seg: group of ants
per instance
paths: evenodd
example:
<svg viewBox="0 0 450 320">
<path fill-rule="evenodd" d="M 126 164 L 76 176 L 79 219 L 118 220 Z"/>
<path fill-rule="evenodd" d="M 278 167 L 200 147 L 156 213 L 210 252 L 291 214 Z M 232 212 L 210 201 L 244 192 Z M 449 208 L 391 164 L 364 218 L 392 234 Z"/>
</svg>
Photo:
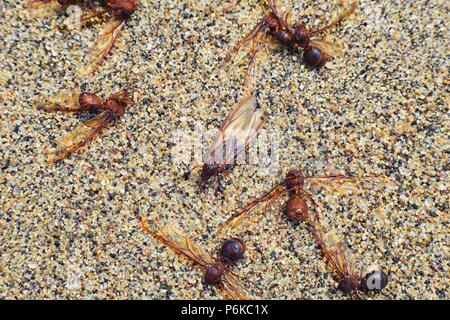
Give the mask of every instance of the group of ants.
<svg viewBox="0 0 450 320">
<path fill-rule="evenodd" d="M 353 262 L 344 245 L 337 237 L 324 232 L 321 223 L 319 206 L 309 191 L 305 188 L 305 184 L 314 184 L 325 187 L 335 184 L 342 185 L 376 177 L 360 177 L 340 175 L 318 176 L 304 176 L 299 170 L 290 170 L 281 182 L 234 213 L 220 226 L 218 234 L 235 225 L 245 216 L 261 204 L 266 209 L 277 199 L 282 196 L 287 196 L 283 212 L 290 222 L 303 224 L 312 236 L 325 261 L 334 272 L 338 283 L 337 289 L 355 299 L 362 299 L 363 293 L 377 292 L 387 286 L 388 275 L 378 267 L 369 271 L 364 275 L 359 275 L 354 269 Z M 279 12 L 276 0 L 268 0 L 261 20 L 253 29 L 240 40 L 226 58 L 225 63 L 234 60 L 239 52 L 246 50 L 248 61 L 247 73 L 253 67 L 257 56 L 266 47 L 269 37 L 291 52 L 303 52 L 303 61 L 311 69 L 319 69 L 339 52 L 339 46 L 316 36 L 336 26 L 355 11 L 357 3 L 353 3 L 341 14 L 326 26 L 316 30 L 310 30 L 303 24 L 291 24 L 290 11 Z M 121 117 L 132 102 L 127 88 L 103 99 L 91 92 L 75 90 L 64 92 L 37 108 L 49 112 L 59 111 L 76 113 L 85 112 L 97 113 L 95 117 L 81 124 L 63 138 L 56 148 L 52 148 L 46 151 L 48 162 L 55 162 L 65 159 L 72 153 L 89 144 L 106 127 Z M 157 227 L 156 220 L 152 221 L 153 227 L 143 216 L 140 221 L 143 229 L 171 249 L 189 260 L 204 271 L 204 283 L 217 287 L 226 299 L 250 299 L 238 275 L 231 271 L 231 265 L 244 257 L 246 248 L 242 240 L 232 237 L 223 242 L 215 260 L 170 224 L 162 228 Z M 250 145 L 265 121 L 264 116 L 260 116 L 254 111 L 255 98 L 251 96 L 243 99 L 223 123 L 203 165 L 199 180 L 202 187 L 211 177 L 220 173 L 231 163 Z M 138 10 L 139 0 L 29 0 L 29 7 L 33 8 L 51 4 L 66 8 L 71 5 L 81 5 L 87 13 L 82 18 L 83 22 L 97 17 L 110 16 L 111 22 L 99 36 L 99 43 L 93 50 L 92 65 L 85 69 L 89 73 L 94 72 L 110 52 L 124 24 Z M 238 143 L 238 147 L 234 147 L 222 153 L 230 142 Z"/>
</svg>

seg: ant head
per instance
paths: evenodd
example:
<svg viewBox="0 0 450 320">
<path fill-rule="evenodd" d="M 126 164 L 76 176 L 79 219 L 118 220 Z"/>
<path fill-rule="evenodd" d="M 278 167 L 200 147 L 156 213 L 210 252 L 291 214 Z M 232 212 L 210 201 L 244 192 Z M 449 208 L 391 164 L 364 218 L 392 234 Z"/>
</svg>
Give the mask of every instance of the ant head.
<svg viewBox="0 0 450 320">
<path fill-rule="evenodd" d="M 210 285 L 214 285 L 219 283 L 222 279 L 223 276 L 225 272 L 225 267 L 222 263 L 218 262 L 220 263 L 215 263 L 207 265 L 205 271 L 204 278 L 206 283 Z"/>
<path fill-rule="evenodd" d="M 310 36 L 305 26 L 303 25 L 296 25 L 294 26 L 293 39 L 294 41 L 298 46 L 303 48 L 308 47 L 310 38 Z"/>
<path fill-rule="evenodd" d="M 203 184 L 205 183 L 213 176 L 219 171 L 220 165 L 216 163 L 208 164 L 210 163 L 205 163 L 202 168 L 202 170 L 200 176 L 201 180 Z"/>
<path fill-rule="evenodd" d="M 58 3 L 62 6 L 73 4 L 76 1 L 72 0 L 57 0 Z"/>
<path fill-rule="evenodd" d="M 304 50 L 303 59 L 306 65 L 312 68 L 319 68 L 323 66 L 330 58 L 327 54 L 323 53 L 319 48 L 311 46 L 310 46 Z"/>
</svg>

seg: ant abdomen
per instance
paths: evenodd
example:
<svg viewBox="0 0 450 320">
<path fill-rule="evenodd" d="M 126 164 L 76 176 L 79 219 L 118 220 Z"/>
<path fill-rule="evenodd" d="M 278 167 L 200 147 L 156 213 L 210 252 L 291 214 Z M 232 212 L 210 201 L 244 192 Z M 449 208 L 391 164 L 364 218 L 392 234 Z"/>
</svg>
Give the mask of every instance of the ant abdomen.
<svg viewBox="0 0 450 320">
<path fill-rule="evenodd" d="M 308 215 L 308 208 L 306 202 L 297 195 L 294 195 L 289 198 L 287 202 L 286 201 L 285 213 L 287 217 L 291 222 L 295 222 L 304 221 L 307 219 Z"/>
<path fill-rule="evenodd" d="M 328 60 L 327 56 L 323 54 L 321 50 L 315 47 L 311 46 L 309 46 L 309 47 L 305 49 L 303 56 L 303 60 L 309 67 L 314 68 L 319 68 L 323 66 Z"/>
<path fill-rule="evenodd" d="M 222 263 L 218 262 L 220 263 L 214 263 L 206 266 L 204 277 L 205 282 L 210 285 L 214 285 L 220 283 L 225 272 L 225 267 Z"/>
<path fill-rule="evenodd" d="M 372 270 L 374 271 L 368 273 L 362 278 L 361 282 L 361 286 L 363 290 L 368 291 L 379 291 L 383 289 L 387 286 L 388 282 L 388 277 L 386 273 L 382 270 L 380 269 L 376 269 L 378 270 Z"/>
<path fill-rule="evenodd" d="M 223 261 L 227 263 L 230 263 L 235 262 L 243 258 L 243 257 L 245 250 L 245 246 L 244 244 L 241 240 L 234 238 L 227 240 L 223 243 L 221 248 L 220 251 L 220 256 Z"/>
</svg>

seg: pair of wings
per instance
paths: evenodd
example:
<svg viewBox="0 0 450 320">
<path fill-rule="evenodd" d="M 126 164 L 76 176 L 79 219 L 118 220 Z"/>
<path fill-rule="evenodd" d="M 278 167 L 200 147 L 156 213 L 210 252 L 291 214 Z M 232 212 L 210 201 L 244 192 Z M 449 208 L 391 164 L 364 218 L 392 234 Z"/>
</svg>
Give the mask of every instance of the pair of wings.
<svg viewBox="0 0 450 320">
<path fill-rule="evenodd" d="M 186 236 L 181 233 L 175 226 L 171 225 L 167 226 L 162 230 L 158 228 L 151 228 L 145 218 L 141 218 L 141 224 L 143 229 L 152 236 L 175 252 L 180 255 L 201 267 L 203 270 L 210 264 L 215 263 L 211 256 L 195 244 Z M 243 300 L 248 298 L 244 288 L 237 276 L 228 270 L 224 274 L 222 281 L 218 287 L 220 291 L 226 299 Z"/>
<path fill-rule="evenodd" d="M 58 144 L 56 148 L 51 148 L 45 152 L 48 162 L 53 163 L 65 159 L 72 153 L 87 145 L 108 125 L 114 120 L 114 116 L 112 110 L 106 110 L 86 122 L 80 124 L 63 138 Z M 38 105 L 38 109 L 50 112 L 58 111 L 73 112 L 82 112 L 86 111 L 85 108 L 81 107 L 78 100 L 81 91 L 75 90 L 70 91 L 63 91 L 57 96 L 45 103 Z"/>
<path fill-rule="evenodd" d="M 218 165 L 222 168 L 227 165 L 233 163 L 249 146 L 255 139 L 259 131 L 267 120 L 262 110 L 255 110 L 256 104 L 256 96 L 250 95 L 241 100 L 235 108 L 224 121 L 217 134 L 212 145 L 209 149 L 205 162 L 207 164 L 213 164 Z"/>
<path fill-rule="evenodd" d="M 125 24 L 125 20 L 113 18 L 104 25 L 91 49 L 85 62 L 77 70 L 80 75 L 86 76 L 95 72 L 112 49 Z M 28 0 L 28 7 L 33 8 L 41 7 L 45 5 L 44 9 L 50 6 L 57 6 L 58 4 L 56 0 Z M 85 21 L 92 17 L 97 16 L 94 13 L 92 16 L 82 17 L 81 21 Z"/>
</svg>

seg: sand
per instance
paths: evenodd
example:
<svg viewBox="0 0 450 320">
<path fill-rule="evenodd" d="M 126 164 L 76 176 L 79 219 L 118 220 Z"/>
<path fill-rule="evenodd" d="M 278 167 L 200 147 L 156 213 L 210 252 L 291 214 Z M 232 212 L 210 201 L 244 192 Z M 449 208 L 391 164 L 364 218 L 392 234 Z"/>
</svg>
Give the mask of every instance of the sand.
<svg viewBox="0 0 450 320">
<path fill-rule="evenodd" d="M 448 1 L 362 1 L 355 15 L 327 37 L 343 45 L 346 51 L 319 71 L 310 71 L 301 63 L 301 57 L 273 44 L 258 64 L 257 96 L 259 105 L 268 111 L 267 131 L 279 134 L 279 165 L 270 172 L 256 165 L 238 165 L 220 180 L 214 179 L 205 193 L 199 192 L 195 174 L 184 180 L 183 175 L 193 164 L 176 164 L 171 157 L 174 142 L 170 134 L 199 125 L 209 129 L 217 128 L 246 92 L 242 75 L 246 61 L 223 69 L 217 68 L 239 38 L 260 20 L 263 6 L 257 1 L 241 1 L 230 13 L 222 14 L 223 1 L 143 1 L 124 29 L 115 49 L 93 76 L 81 78 L 76 71 L 103 25 L 100 21 L 72 31 L 63 27 L 68 15 L 58 12 L 37 16 L 24 8 L 23 1 L 2 1 L 0 19 L 0 104 L 0 171 L 0 299 L 86 299 L 99 298 L 130 299 L 220 299 L 219 291 L 202 283 L 202 270 L 193 267 L 142 231 L 138 219 L 141 215 L 175 224 L 212 255 L 223 239 L 213 236 L 217 227 L 232 211 L 277 183 L 291 167 L 308 174 L 383 174 L 390 178 L 386 182 L 366 183 L 342 195 L 313 186 L 309 189 L 322 207 L 323 222 L 344 240 L 354 258 L 359 274 L 375 263 L 389 272 L 390 283 L 382 293 L 366 296 L 370 299 L 449 299 L 448 201 L 448 73 Z M 282 198 L 269 210 L 256 211 L 253 222 L 228 233 L 242 238 L 247 246 L 247 257 L 232 268 L 249 281 L 249 293 L 265 299 L 345 299 L 304 226 L 291 224 L 282 216 Z M 106 96 L 123 88 L 130 81 L 134 81 L 134 104 L 115 126 L 108 128 L 89 146 L 60 163 L 47 164 L 43 152 L 89 115 L 49 114 L 36 109 L 36 104 L 64 89 L 80 88 Z M 300 19 L 313 29 L 336 15 L 343 6 L 339 0 L 283 2 L 293 10 L 293 19 Z"/>
</svg>

